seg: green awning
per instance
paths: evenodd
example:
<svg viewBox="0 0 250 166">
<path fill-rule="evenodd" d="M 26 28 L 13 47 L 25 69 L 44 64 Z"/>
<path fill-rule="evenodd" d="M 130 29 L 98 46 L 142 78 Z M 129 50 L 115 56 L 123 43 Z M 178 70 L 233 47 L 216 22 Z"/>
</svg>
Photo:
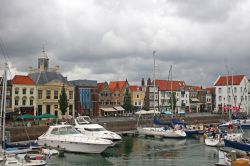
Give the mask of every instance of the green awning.
<svg viewBox="0 0 250 166">
<path fill-rule="evenodd" d="M 37 119 L 44 118 L 48 118 L 46 119 L 53 118 L 58 118 L 54 115 L 50 114 L 44 114 L 36 116 Z"/>
<path fill-rule="evenodd" d="M 29 119 L 36 118 L 36 116 L 29 114 L 22 114 L 24 115 L 17 116 L 16 119 Z"/>
</svg>

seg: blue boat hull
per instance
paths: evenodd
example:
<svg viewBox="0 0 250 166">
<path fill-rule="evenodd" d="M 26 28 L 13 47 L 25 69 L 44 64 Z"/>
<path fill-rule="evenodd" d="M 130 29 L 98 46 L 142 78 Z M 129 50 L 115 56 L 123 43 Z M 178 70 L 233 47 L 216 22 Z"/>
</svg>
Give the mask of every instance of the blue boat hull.
<svg viewBox="0 0 250 166">
<path fill-rule="evenodd" d="M 244 129 L 250 129 L 250 124 L 249 123 L 247 124 L 240 124 L 241 128 Z M 218 127 L 220 128 L 225 128 L 223 129 L 228 128 L 228 124 L 223 124 Z"/>
<path fill-rule="evenodd" d="M 244 151 L 249 152 L 250 152 L 250 144 L 238 142 L 236 141 L 232 141 L 225 139 L 224 140 L 225 146 L 230 147 Z"/>
</svg>

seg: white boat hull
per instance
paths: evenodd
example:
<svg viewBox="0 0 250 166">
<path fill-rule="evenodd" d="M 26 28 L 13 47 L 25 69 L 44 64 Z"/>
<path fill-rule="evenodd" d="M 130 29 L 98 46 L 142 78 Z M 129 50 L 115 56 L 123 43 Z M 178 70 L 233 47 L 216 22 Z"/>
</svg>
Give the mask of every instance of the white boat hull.
<svg viewBox="0 0 250 166">
<path fill-rule="evenodd" d="M 186 137 L 186 133 L 184 131 L 180 130 L 175 130 L 169 129 L 171 130 L 165 130 L 165 129 L 161 127 L 161 128 L 150 127 L 140 128 L 141 127 L 137 128 L 138 134 L 142 135 L 153 136 L 158 136 L 168 138 L 184 138 Z"/>
<path fill-rule="evenodd" d="M 76 142 L 69 142 L 53 140 L 49 140 L 39 139 L 38 142 L 39 145 L 43 145 L 50 146 L 56 148 L 60 147 L 65 149 L 65 151 L 70 152 L 87 153 L 101 153 L 111 144 L 92 144 Z"/>
<path fill-rule="evenodd" d="M 225 145 L 223 140 L 216 139 L 212 138 L 209 138 L 205 139 L 205 144 L 209 146 L 217 147 L 224 146 Z"/>
</svg>

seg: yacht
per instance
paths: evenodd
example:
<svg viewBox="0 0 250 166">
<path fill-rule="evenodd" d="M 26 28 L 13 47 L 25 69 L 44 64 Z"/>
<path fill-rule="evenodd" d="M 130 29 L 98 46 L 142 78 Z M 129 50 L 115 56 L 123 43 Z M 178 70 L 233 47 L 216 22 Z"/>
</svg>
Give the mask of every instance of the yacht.
<svg viewBox="0 0 250 166">
<path fill-rule="evenodd" d="M 87 116 L 80 116 L 76 118 L 75 119 L 75 128 L 81 132 L 81 133 L 85 135 L 94 137 L 99 138 L 111 140 L 114 143 L 110 146 L 113 146 L 118 142 L 122 140 L 121 136 L 117 134 L 114 132 L 106 130 L 104 127 L 98 124 L 92 124 L 90 118 Z"/>
<path fill-rule="evenodd" d="M 104 139 L 94 137 L 87 135 L 85 135 L 76 130 L 73 125 L 57 125 L 55 126 L 50 126 L 48 130 L 44 134 L 39 137 L 38 138 L 38 144 L 41 145 L 45 145 L 50 146 L 56 148 L 62 148 L 66 151 L 70 152 L 89 153 L 100 153 L 102 152 L 113 143 L 112 141 Z"/>
</svg>

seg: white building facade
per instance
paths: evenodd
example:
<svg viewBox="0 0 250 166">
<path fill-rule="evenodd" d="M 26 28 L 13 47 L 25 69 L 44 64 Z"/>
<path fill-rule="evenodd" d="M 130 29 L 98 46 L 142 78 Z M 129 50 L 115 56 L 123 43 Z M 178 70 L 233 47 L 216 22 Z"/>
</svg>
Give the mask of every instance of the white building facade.
<svg viewBox="0 0 250 166">
<path fill-rule="evenodd" d="M 244 112 L 248 113 L 249 111 L 249 82 L 245 75 L 235 75 L 233 76 L 219 76 L 215 82 L 214 84 L 215 88 L 216 100 L 216 110 L 219 111 L 226 112 L 224 111 L 230 110 Z"/>
</svg>

